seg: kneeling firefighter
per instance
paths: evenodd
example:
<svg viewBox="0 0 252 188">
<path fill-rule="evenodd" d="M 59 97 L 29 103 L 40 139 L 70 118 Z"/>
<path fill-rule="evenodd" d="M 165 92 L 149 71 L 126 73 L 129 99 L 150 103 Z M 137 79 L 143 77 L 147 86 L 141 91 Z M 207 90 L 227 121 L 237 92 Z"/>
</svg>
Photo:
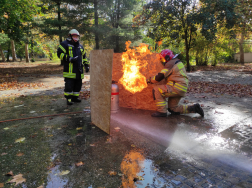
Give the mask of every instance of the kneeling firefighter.
<svg viewBox="0 0 252 188">
<path fill-rule="evenodd" d="M 167 115 L 166 98 L 168 98 L 168 111 L 172 114 L 177 115 L 191 113 L 197 113 L 204 117 L 204 112 L 198 103 L 190 106 L 188 105 L 178 105 L 181 98 L 185 96 L 187 91 L 189 80 L 183 63 L 177 58 L 178 54 L 174 55 L 172 51 L 168 49 L 164 49 L 160 54 L 160 60 L 164 67 L 158 74 L 154 76 L 147 79 L 146 80 L 147 83 L 155 83 L 159 82 L 165 78 L 167 82 L 166 85 L 158 85 L 154 86 L 153 91 L 153 97 L 157 107 L 157 111 L 151 115 L 154 117 L 166 117 Z"/>
<path fill-rule="evenodd" d="M 57 56 L 63 61 L 64 65 L 63 71 L 63 75 L 65 83 L 64 95 L 67 100 L 67 105 L 72 105 L 74 101 L 75 102 L 80 102 L 82 101 L 78 98 L 79 96 L 82 85 L 82 80 L 84 77 L 84 67 L 86 72 L 90 71 L 89 70 L 89 63 L 86 58 L 86 53 L 83 47 L 79 42 L 80 36 L 79 32 L 75 29 L 73 29 L 69 31 L 68 38 L 59 45 L 57 52 Z"/>
</svg>

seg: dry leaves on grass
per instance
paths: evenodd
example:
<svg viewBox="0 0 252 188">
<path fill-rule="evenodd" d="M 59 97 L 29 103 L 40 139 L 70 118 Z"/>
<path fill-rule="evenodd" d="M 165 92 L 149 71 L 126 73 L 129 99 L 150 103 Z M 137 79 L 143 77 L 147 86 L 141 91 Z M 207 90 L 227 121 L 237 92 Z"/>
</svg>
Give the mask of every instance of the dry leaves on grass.
<svg viewBox="0 0 252 188">
<path fill-rule="evenodd" d="M 234 84 L 223 84 L 208 82 L 190 82 L 190 86 L 188 90 L 188 93 L 205 93 L 226 94 L 233 95 L 239 97 L 244 97 L 246 96 L 251 97 L 252 95 L 252 86 L 248 85 Z"/>
<path fill-rule="evenodd" d="M 23 175 L 21 174 L 19 174 L 15 176 L 14 175 L 13 179 L 6 183 L 15 183 L 15 186 L 17 186 L 17 185 L 22 183 L 27 181 L 25 180 L 27 179 L 23 178 Z"/>
<path fill-rule="evenodd" d="M 70 171 L 68 170 L 64 170 L 66 171 L 62 171 L 59 175 L 66 175 L 70 173 Z"/>
<path fill-rule="evenodd" d="M 79 98 L 83 99 L 87 99 L 90 98 L 90 91 L 81 91 L 79 97 Z"/>
<path fill-rule="evenodd" d="M 16 156 L 20 156 L 19 157 L 24 155 L 25 154 L 20 152 L 16 154 Z"/>
<path fill-rule="evenodd" d="M 20 138 L 16 140 L 15 139 L 15 143 L 20 143 L 24 141 L 25 139 L 25 137 L 21 137 L 23 138 Z"/>
<path fill-rule="evenodd" d="M 243 72 L 252 73 L 252 63 L 246 63 L 245 65 L 239 64 L 230 63 L 227 63 L 223 64 L 217 64 L 217 66 L 191 66 L 193 72 L 194 70 L 201 71 L 217 71 L 232 70 L 236 70 L 240 72 Z"/>
<path fill-rule="evenodd" d="M 15 80 L 16 81 L 12 81 L 4 82 L 0 83 L 0 91 L 9 90 L 19 89 L 20 90 L 24 88 L 40 88 L 47 87 L 42 83 L 33 83 L 19 82 Z"/>
<path fill-rule="evenodd" d="M 117 173 L 114 171 L 110 171 L 107 173 L 111 176 L 115 176 Z"/>
<path fill-rule="evenodd" d="M 78 162 L 80 163 L 75 163 L 75 166 L 80 167 L 78 166 L 83 166 L 85 164 L 82 162 Z"/>
</svg>

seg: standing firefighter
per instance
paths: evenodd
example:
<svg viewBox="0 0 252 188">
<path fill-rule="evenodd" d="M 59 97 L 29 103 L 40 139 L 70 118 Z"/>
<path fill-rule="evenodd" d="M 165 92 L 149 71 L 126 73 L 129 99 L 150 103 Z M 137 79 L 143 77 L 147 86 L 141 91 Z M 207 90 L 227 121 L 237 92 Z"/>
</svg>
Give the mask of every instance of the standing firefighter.
<svg viewBox="0 0 252 188">
<path fill-rule="evenodd" d="M 185 105 L 179 105 L 180 99 L 185 96 L 188 87 L 188 83 L 189 83 L 185 68 L 182 62 L 177 58 L 178 54 L 174 55 L 172 51 L 168 49 L 164 49 L 160 54 L 160 60 L 164 67 L 157 75 L 147 79 L 147 83 L 156 83 L 164 79 L 167 81 L 166 85 L 158 85 L 154 86 L 153 91 L 153 97 L 156 103 L 157 108 L 157 112 L 152 114 L 153 117 L 166 117 L 167 115 L 166 98 L 168 98 L 168 111 L 172 114 L 177 115 L 191 113 L 197 113 L 204 117 L 204 112 L 198 103 L 191 106 Z"/>
<path fill-rule="evenodd" d="M 65 83 L 64 95 L 67 100 L 67 105 L 72 105 L 74 101 L 75 102 L 82 102 L 80 101 L 82 100 L 78 99 L 80 90 L 81 90 L 82 84 L 82 80 L 84 77 L 84 66 L 87 73 L 89 70 L 89 64 L 86 58 L 86 53 L 82 45 L 80 45 L 79 41 L 80 37 L 79 32 L 75 29 L 73 29 L 69 31 L 68 38 L 60 44 L 60 45 L 57 51 L 57 56 L 62 60 L 64 64 L 63 75 Z"/>
</svg>

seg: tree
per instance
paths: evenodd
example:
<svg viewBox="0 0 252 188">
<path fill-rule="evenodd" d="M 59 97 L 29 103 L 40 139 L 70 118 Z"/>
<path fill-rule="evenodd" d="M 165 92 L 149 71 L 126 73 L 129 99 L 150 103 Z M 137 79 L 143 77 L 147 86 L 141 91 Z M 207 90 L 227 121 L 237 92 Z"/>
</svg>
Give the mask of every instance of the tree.
<svg viewBox="0 0 252 188">
<path fill-rule="evenodd" d="M 244 41 L 249 35 L 252 31 L 251 23 L 252 13 L 252 1 L 250 0 L 238 0 L 238 3 L 236 7 L 236 12 L 238 16 L 237 18 L 236 31 L 240 37 L 239 45 L 240 53 L 240 63 L 243 64 L 244 64 L 244 51 L 243 47 Z"/>
<path fill-rule="evenodd" d="M 186 54 L 187 70 L 190 71 L 189 55 L 189 51 L 191 47 L 192 42 L 196 36 L 197 29 L 194 23 L 194 20 L 189 15 L 195 14 L 198 9 L 195 2 L 181 0 L 171 1 L 157 0 L 150 3 L 145 6 L 141 16 L 139 17 L 138 22 L 140 24 L 145 24 L 150 21 L 152 23 L 152 27 L 149 31 L 148 35 L 154 36 L 156 42 L 163 40 L 163 42 L 165 38 L 169 38 L 172 40 L 166 40 L 167 42 L 162 45 L 168 46 L 171 45 L 178 45 L 182 40 L 184 41 Z"/>
<path fill-rule="evenodd" d="M 8 35 L 1 33 L 0 34 L 0 49 L 1 53 L 2 61 L 5 62 L 5 56 L 1 45 L 9 41 Z"/>
<path fill-rule="evenodd" d="M 36 5 L 38 1 L 39 0 L 24 0 L 20 1 L 14 0 L 10 0 L 6 1 L 1 1 L 1 5 L 2 9 L 0 9 L 0 15 L 1 19 L 0 26 L 0 30 L 4 33 L 8 35 L 8 36 L 12 41 L 12 47 L 13 61 L 15 61 L 16 60 L 14 41 L 18 41 L 23 39 L 22 38 L 25 32 L 22 23 L 33 20 L 33 15 L 34 15 L 38 13 L 39 9 Z"/>
<path fill-rule="evenodd" d="M 157 42 L 166 38 L 170 38 L 168 45 L 173 44 L 178 44 L 182 41 L 184 41 L 186 56 L 187 67 L 187 71 L 190 71 L 190 61 L 189 52 L 193 44 L 197 38 L 198 25 L 201 25 L 200 31 L 205 38 L 210 41 L 215 38 L 215 34 L 217 30 L 216 27 L 219 22 L 225 20 L 226 22 L 225 27 L 231 28 L 234 24 L 234 8 L 236 4 L 235 0 L 228 1 L 224 0 L 215 1 L 207 0 L 201 2 L 200 7 L 195 1 L 185 0 L 155 0 L 145 6 L 143 11 L 141 15 L 139 16 L 138 21 L 139 24 L 145 24 L 151 22 L 152 26 L 151 30 L 149 31 L 149 35 L 154 35 Z"/>
</svg>

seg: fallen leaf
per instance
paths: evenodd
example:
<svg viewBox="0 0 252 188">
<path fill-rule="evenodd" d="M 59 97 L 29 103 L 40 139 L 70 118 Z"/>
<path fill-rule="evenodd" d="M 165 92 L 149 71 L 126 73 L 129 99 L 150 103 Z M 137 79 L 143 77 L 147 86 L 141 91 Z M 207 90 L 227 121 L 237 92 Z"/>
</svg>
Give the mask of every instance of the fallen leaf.
<svg viewBox="0 0 252 188">
<path fill-rule="evenodd" d="M 23 138 L 20 138 L 16 140 L 15 139 L 15 143 L 19 143 L 24 141 L 25 139 L 25 137 L 21 137 Z"/>
<path fill-rule="evenodd" d="M 35 113 L 37 111 L 30 111 L 30 113 Z"/>
<path fill-rule="evenodd" d="M 7 155 L 7 153 L 2 153 L 1 156 Z"/>
<path fill-rule="evenodd" d="M 3 188 L 4 187 L 4 183 L 0 183 L 0 188 Z"/>
<path fill-rule="evenodd" d="M 117 174 L 115 171 L 110 171 L 107 173 L 111 176 L 113 176 Z"/>
<path fill-rule="evenodd" d="M 75 166 L 79 167 L 80 166 L 84 165 L 84 163 L 82 162 L 78 162 L 80 163 L 75 163 Z"/>
<path fill-rule="evenodd" d="M 4 175 L 7 176 L 13 176 L 14 175 L 12 171 L 11 171 L 6 174 Z"/>
<path fill-rule="evenodd" d="M 10 128 L 7 127 L 5 128 L 4 129 L 4 130 L 8 130 Z"/>
<path fill-rule="evenodd" d="M 75 136 L 82 136 L 83 134 L 84 133 L 79 133 Z"/>
<path fill-rule="evenodd" d="M 137 179 L 141 181 L 145 179 L 141 176 L 136 177 L 139 178 Z"/>
<path fill-rule="evenodd" d="M 40 185 L 42 186 L 36 187 L 39 188 L 44 188 L 44 186 Z"/>
<path fill-rule="evenodd" d="M 96 145 L 94 144 L 90 144 L 91 147 L 92 145 L 92 147 Z"/>
<path fill-rule="evenodd" d="M 106 143 L 111 143 L 112 141 L 111 137 L 107 139 Z"/>
<path fill-rule="evenodd" d="M 120 129 L 119 127 L 117 127 L 113 129 L 117 130 L 121 130 Z"/>
<path fill-rule="evenodd" d="M 24 182 L 26 182 L 26 179 L 22 177 L 24 175 L 21 174 L 19 174 L 15 176 L 14 175 L 13 179 L 6 183 L 16 183 L 15 186 Z"/>
<path fill-rule="evenodd" d="M 134 143 L 133 145 L 132 143 L 131 147 L 135 147 Z"/>
<path fill-rule="evenodd" d="M 76 130 L 81 130 L 82 128 L 83 127 L 80 127 L 76 128 Z"/>
<path fill-rule="evenodd" d="M 25 154 L 20 152 L 15 155 L 17 156 L 23 156 Z"/>
<path fill-rule="evenodd" d="M 59 175 L 65 175 L 69 174 L 70 171 L 68 170 L 64 170 L 66 171 L 62 171 Z"/>
</svg>

